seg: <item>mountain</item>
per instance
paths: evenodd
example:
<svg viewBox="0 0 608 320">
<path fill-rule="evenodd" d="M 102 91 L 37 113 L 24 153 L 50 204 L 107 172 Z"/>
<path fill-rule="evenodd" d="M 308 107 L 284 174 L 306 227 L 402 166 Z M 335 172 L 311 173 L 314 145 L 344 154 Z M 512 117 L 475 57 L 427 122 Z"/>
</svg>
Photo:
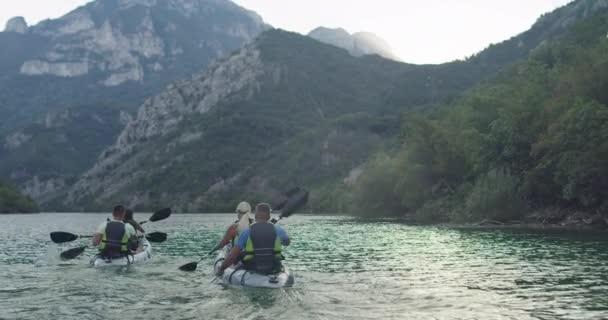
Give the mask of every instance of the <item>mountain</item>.
<svg viewBox="0 0 608 320">
<path fill-rule="evenodd" d="M 28 213 L 38 212 L 38 208 L 36 204 L 28 197 L 20 193 L 17 189 L 12 186 L 2 182 L 0 182 L 0 214 Z"/>
<path fill-rule="evenodd" d="M 111 145 L 145 98 L 163 90 L 167 84 L 205 69 L 212 61 L 237 49 L 268 27 L 258 15 L 242 8 L 227 0 L 97 0 L 78 8 L 58 19 L 45 21 L 29 27 L 22 17 L 13 18 L 7 24 L 5 31 L 0 33 L 0 97 L 0 177 L 9 179 L 28 195 L 43 203 L 63 192 L 81 174 L 93 165 L 100 152 Z"/>
<path fill-rule="evenodd" d="M 382 57 L 393 60 L 399 60 L 399 58 L 395 55 L 390 46 L 386 41 L 375 34 L 370 32 L 359 32 L 351 35 L 345 30 L 341 28 L 332 29 L 324 27 L 318 27 L 310 32 L 308 36 L 319 41 L 345 49 L 353 55 L 358 56 L 376 54 Z"/>
<path fill-rule="evenodd" d="M 113 143 L 120 132 L 131 118 L 130 114 L 112 106 L 97 105 L 68 109 L 60 112 L 48 114 L 42 121 L 28 125 L 5 135 L 0 141 L 0 176 L 4 177 L 20 187 L 24 193 L 42 203 L 55 197 L 66 189 L 77 177 L 91 166 L 100 152 Z"/>
<path fill-rule="evenodd" d="M 212 65 L 208 71 L 169 86 L 166 91 L 147 100 L 140 108 L 138 114 L 121 133 L 113 146 L 103 152 L 95 165 L 70 190 L 63 204 L 71 208 L 93 209 L 117 201 L 144 208 L 170 204 L 182 211 L 222 210 L 228 204 L 242 196 L 258 199 L 276 196 L 278 192 L 297 184 L 318 187 L 349 176 L 376 150 L 398 133 L 399 119 L 395 116 L 400 112 L 455 97 L 495 70 L 462 62 L 433 66 L 416 66 L 384 59 L 377 56 L 355 57 L 343 50 L 300 35 L 279 30 L 271 30 L 264 33 L 237 53 Z"/>
<path fill-rule="evenodd" d="M 401 142 L 402 129 L 400 124 L 414 114 L 434 112 L 437 106 L 452 102 L 476 84 L 485 83 L 506 67 L 528 56 L 564 35 L 577 22 L 604 8 L 593 1 L 577 1 L 541 18 L 530 30 L 504 42 L 493 46 L 466 60 L 439 65 L 412 65 L 384 59 L 376 55 L 356 57 L 344 50 L 306 37 L 277 30 L 266 31 L 242 49 L 217 61 L 205 71 L 170 85 L 159 94 L 152 95 L 140 106 L 136 116 L 130 118 L 119 105 L 102 117 L 76 108 L 67 115 L 60 113 L 34 130 L 4 138 L 4 150 L 14 148 L 4 154 L 14 154 L 15 150 L 33 150 L 35 159 L 46 160 L 38 151 L 45 136 L 52 137 L 57 145 L 67 148 L 72 145 L 61 139 L 78 136 L 64 133 L 71 127 L 64 119 L 92 124 L 126 124 L 120 133 L 102 135 L 116 139 L 95 160 L 76 166 L 87 172 L 63 177 L 61 156 L 53 158 L 48 174 L 31 175 L 37 164 L 23 168 L 11 168 L 5 171 L 18 180 L 20 188 L 35 196 L 45 208 L 77 210 L 106 208 L 109 202 L 123 202 L 142 209 L 168 205 L 184 211 L 224 210 L 240 199 L 266 200 L 295 185 L 307 186 L 314 192 L 311 202 L 316 210 L 337 210 L 337 190 L 356 183 L 365 170 L 365 165 L 378 150 L 397 150 Z M 82 149 L 89 156 L 100 150 L 92 141 L 101 137 L 89 135 L 66 154 L 78 154 Z M 24 156 L 16 156 L 13 164 Z"/>
<path fill-rule="evenodd" d="M 359 181 L 350 188 L 334 192 L 333 196 L 352 210 L 367 215 L 404 215 L 418 222 L 489 222 L 495 224 L 518 222 L 553 224 L 561 226 L 584 225 L 605 228 L 608 224 L 608 57 L 608 3 L 604 1 L 577 1 L 559 10 L 554 15 L 541 18 L 537 24 L 550 27 L 544 32 L 553 32 L 555 27 L 566 28 L 560 35 L 546 40 L 523 59 L 504 69 L 493 79 L 478 85 L 459 98 L 438 108 L 427 116 L 409 114 L 401 129 L 400 146 L 395 152 L 375 155 L 365 167 Z"/>
<path fill-rule="evenodd" d="M 97 0 L 78 8 L 58 19 L 44 21 L 30 28 L 22 17 L 9 20 L 5 31 L 0 33 L 0 94 L 0 129 L 14 128 L 35 119 L 43 118 L 45 113 L 94 102 L 134 109 L 147 97 L 174 80 L 187 76 L 204 68 L 213 60 L 238 48 L 267 28 L 261 17 L 226 0 Z"/>
</svg>

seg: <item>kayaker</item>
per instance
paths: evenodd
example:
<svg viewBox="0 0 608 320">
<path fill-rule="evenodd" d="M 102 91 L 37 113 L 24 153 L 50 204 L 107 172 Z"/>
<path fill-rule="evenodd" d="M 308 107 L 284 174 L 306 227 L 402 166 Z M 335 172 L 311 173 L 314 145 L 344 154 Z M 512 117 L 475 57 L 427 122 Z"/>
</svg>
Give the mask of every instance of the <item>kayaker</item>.
<svg viewBox="0 0 608 320">
<path fill-rule="evenodd" d="M 100 256 L 104 258 L 111 259 L 123 257 L 130 254 L 130 250 L 136 250 L 138 246 L 138 242 L 135 230 L 132 225 L 122 222 L 125 218 L 125 207 L 121 205 L 118 205 L 114 207 L 112 214 L 112 220 L 102 223 L 94 234 L 93 239 L 93 245 L 98 246 Z"/>
<path fill-rule="evenodd" d="M 221 266 L 218 273 L 222 274 L 224 270 L 235 263 L 239 257 L 241 257 L 242 267 L 257 273 L 264 274 L 274 274 L 280 272 L 282 268 L 281 262 L 284 258 L 282 254 L 282 245 L 289 246 L 290 240 L 284 229 L 277 225 L 269 222 L 271 209 L 270 204 L 262 203 L 256 206 L 255 213 L 255 223 L 241 233 L 232 250 Z"/>
<path fill-rule="evenodd" d="M 251 211 L 251 205 L 247 202 L 240 202 L 237 206 L 236 210 L 237 216 L 237 220 L 229 226 L 224 235 L 223 239 L 218 243 L 214 249 L 217 250 L 221 249 L 229 243 L 233 245 L 239 235 L 239 227 L 240 223 L 243 218 L 245 219 L 241 228 L 243 230 L 249 227 L 253 221 L 249 218 L 249 214 Z"/>
<path fill-rule="evenodd" d="M 125 213 L 125 217 L 123 221 L 124 222 L 130 224 L 136 231 L 141 233 L 143 234 L 146 232 L 145 231 L 138 222 L 135 221 L 134 216 L 133 218 L 134 213 L 132 209 L 126 209 Z"/>
</svg>

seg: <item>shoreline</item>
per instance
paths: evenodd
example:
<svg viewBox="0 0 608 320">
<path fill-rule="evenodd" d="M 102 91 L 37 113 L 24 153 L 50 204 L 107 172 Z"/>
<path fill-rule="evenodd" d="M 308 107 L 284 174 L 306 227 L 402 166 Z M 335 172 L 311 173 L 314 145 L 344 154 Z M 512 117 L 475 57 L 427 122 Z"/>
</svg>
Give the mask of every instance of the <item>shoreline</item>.
<svg viewBox="0 0 608 320">
<path fill-rule="evenodd" d="M 522 230 L 530 230 L 561 231 L 585 231 L 604 232 L 608 232 L 608 227 L 592 226 L 583 224 L 577 225 L 546 224 L 538 223 L 514 223 L 512 224 L 444 224 L 443 226 L 460 229 L 472 229 L 485 230 L 498 229 L 513 230 L 517 229 Z"/>
</svg>

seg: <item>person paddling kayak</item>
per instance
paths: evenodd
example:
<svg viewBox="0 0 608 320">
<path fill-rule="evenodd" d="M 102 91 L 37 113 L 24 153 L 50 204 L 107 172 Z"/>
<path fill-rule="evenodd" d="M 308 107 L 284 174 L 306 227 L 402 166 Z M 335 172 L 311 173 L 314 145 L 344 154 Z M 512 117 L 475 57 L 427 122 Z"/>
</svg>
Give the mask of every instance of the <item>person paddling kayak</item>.
<svg viewBox="0 0 608 320">
<path fill-rule="evenodd" d="M 238 239 L 240 232 L 248 228 L 253 221 L 249 218 L 249 214 L 251 211 L 251 205 L 247 202 L 242 202 L 238 204 L 236 210 L 237 216 L 237 220 L 229 226 L 224 235 L 223 239 L 215 246 L 214 250 L 218 250 L 230 243 L 234 246 L 235 241 Z"/>
<path fill-rule="evenodd" d="M 100 256 L 105 259 L 114 259 L 123 257 L 129 255 L 131 249 L 137 250 L 138 245 L 138 241 L 135 230 L 129 223 L 125 224 L 123 221 L 125 217 L 125 207 L 121 205 L 118 205 L 114 207 L 112 214 L 112 220 L 102 223 L 94 234 L 93 237 L 93 245 L 98 246 Z"/>
<path fill-rule="evenodd" d="M 284 258 L 282 254 L 282 246 L 288 246 L 290 243 L 290 239 L 284 229 L 279 226 L 269 222 L 271 209 L 270 204 L 262 203 L 256 206 L 255 213 L 255 223 L 241 233 L 233 248 L 220 267 L 218 271 L 218 275 L 223 274 L 224 270 L 234 264 L 240 256 L 243 268 L 261 274 L 274 274 L 280 272 L 282 268 L 281 262 Z"/>
<path fill-rule="evenodd" d="M 125 217 L 123 221 L 124 222 L 129 224 L 138 232 L 143 234 L 146 232 L 145 231 L 138 222 L 135 221 L 134 217 L 134 213 L 132 209 L 126 209 L 125 213 Z"/>
</svg>

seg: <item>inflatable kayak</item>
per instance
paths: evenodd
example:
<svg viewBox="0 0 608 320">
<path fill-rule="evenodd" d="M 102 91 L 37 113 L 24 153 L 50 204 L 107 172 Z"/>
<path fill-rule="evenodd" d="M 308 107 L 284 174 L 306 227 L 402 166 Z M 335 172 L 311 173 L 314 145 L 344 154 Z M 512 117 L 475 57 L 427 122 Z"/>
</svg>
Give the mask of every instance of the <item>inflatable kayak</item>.
<svg viewBox="0 0 608 320">
<path fill-rule="evenodd" d="M 239 286 L 261 288 L 281 288 L 293 286 L 295 279 L 292 273 L 288 269 L 287 267 L 284 267 L 282 272 L 272 275 L 259 274 L 248 270 L 243 269 L 238 265 L 229 267 L 225 270 L 222 276 L 222 280 L 224 284 Z M 216 274 L 231 249 L 231 246 L 227 244 L 218 255 L 214 263 L 214 271 Z"/>
<path fill-rule="evenodd" d="M 142 242 L 143 250 L 140 252 L 133 255 L 128 256 L 115 259 L 105 259 L 97 255 L 92 258 L 90 262 L 90 265 L 97 268 L 115 266 L 125 266 L 137 264 L 142 264 L 148 262 L 152 257 L 152 248 L 149 241 L 143 237 Z"/>
</svg>

